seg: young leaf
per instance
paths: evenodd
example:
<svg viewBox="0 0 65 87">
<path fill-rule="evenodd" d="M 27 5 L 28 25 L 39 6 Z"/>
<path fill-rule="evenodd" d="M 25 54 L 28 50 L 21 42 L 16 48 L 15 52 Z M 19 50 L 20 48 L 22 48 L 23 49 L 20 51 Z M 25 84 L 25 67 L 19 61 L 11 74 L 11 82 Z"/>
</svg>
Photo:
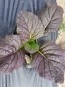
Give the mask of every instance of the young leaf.
<svg viewBox="0 0 65 87">
<path fill-rule="evenodd" d="M 65 59 L 64 61 L 65 54 L 61 49 L 61 48 L 52 42 L 50 43 L 49 41 L 48 43 L 44 43 L 40 50 L 41 51 L 37 51 L 39 52 L 35 54 L 32 59 L 34 59 L 32 61 L 32 65 L 31 63 L 33 70 L 34 68 L 37 72 L 38 70 L 39 75 L 43 77 L 48 79 L 53 80 L 56 82 L 58 82 L 62 83 L 64 80 L 64 75 L 65 63 Z"/>
<path fill-rule="evenodd" d="M 37 52 L 39 50 L 39 46 L 37 42 L 36 44 L 36 41 L 32 40 L 30 40 L 26 43 L 25 43 L 24 47 L 26 51 L 27 50 L 29 53 L 33 53 L 32 54 Z"/>
<path fill-rule="evenodd" d="M 11 72 L 15 69 L 19 68 L 24 62 L 25 61 L 24 58 L 25 58 L 24 51 L 22 50 L 18 50 L 19 48 L 22 44 L 20 41 L 20 40 L 19 36 L 15 35 L 10 36 L 12 35 L 8 36 L 10 35 L 6 36 L 5 38 L 0 38 L 0 71 L 7 72 L 5 73 Z"/>
<path fill-rule="evenodd" d="M 58 30 L 62 21 L 63 11 L 64 10 L 60 7 L 56 5 L 58 4 L 54 3 L 53 3 L 52 2 L 51 7 L 47 7 L 46 5 L 46 7 L 43 11 L 43 8 L 38 14 L 39 19 L 42 21 L 44 29 L 45 29 L 48 34 L 48 32 L 57 31 Z"/>
<path fill-rule="evenodd" d="M 43 26 L 41 22 L 36 15 L 35 15 L 30 12 L 24 12 L 20 11 L 22 12 L 18 13 L 17 18 L 17 33 L 20 33 L 21 39 L 23 42 L 24 43 L 28 41 L 28 40 L 34 38 L 32 39 L 36 39 L 43 36 L 44 32 Z"/>
</svg>

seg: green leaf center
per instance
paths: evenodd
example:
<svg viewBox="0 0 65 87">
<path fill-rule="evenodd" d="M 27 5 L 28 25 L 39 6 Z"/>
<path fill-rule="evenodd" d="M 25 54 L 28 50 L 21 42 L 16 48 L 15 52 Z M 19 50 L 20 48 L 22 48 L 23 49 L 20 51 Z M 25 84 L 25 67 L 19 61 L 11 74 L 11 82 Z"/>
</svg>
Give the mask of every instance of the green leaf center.
<svg viewBox="0 0 65 87">
<path fill-rule="evenodd" d="M 35 40 L 31 39 L 27 42 L 26 42 L 24 46 L 25 50 L 29 52 L 30 53 L 34 53 L 38 51 L 39 50 L 39 46 L 37 42 Z"/>
</svg>

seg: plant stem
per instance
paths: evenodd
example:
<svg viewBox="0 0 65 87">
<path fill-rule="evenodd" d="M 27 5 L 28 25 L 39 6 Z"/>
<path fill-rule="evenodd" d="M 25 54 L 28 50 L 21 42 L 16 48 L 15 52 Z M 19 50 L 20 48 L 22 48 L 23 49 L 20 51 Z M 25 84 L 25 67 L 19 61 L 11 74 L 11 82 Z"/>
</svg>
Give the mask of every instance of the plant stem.
<svg viewBox="0 0 65 87">
<path fill-rule="evenodd" d="M 21 46 L 18 50 L 18 51 L 22 49 L 24 46 L 25 45 Z"/>
<path fill-rule="evenodd" d="M 46 57 L 42 52 L 38 50 L 39 55 L 40 53 L 45 59 Z"/>
</svg>

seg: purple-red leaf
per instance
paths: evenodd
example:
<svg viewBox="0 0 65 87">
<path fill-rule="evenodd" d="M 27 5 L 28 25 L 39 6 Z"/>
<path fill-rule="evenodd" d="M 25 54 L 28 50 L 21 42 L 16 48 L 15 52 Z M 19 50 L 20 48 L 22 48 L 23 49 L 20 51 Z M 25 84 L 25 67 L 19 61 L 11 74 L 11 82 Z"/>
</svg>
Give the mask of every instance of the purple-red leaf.
<svg viewBox="0 0 65 87">
<path fill-rule="evenodd" d="M 45 29 L 48 34 L 48 32 L 57 31 L 59 29 L 60 25 L 62 22 L 63 13 L 63 9 L 59 6 L 56 5 L 58 4 L 49 2 L 49 5 L 51 3 L 51 7 L 46 6 L 46 7 L 43 11 L 43 9 L 39 12 L 38 16 L 41 21 L 42 21 L 44 29 Z"/>
<path fill-rule="evenodd" d="M 15 69 L 19 68 L 24 62 L 25 61 L 24 58 L 25 58 L 24 51 L 22 50 L 18 50 L 19 48 L 22 44 L 20 41 L 20 40 L 19 36 L 15 35 L 10 36 L 9 34 L 8 36 L 7 36 L 4 38 L 0 38 L 0 71 L 7 72 L 5 73 L 11 72 Z"/>
<path fill-rule="evenodd" d="M 17 18 L 17 33 L 20 33 L 21 38 L 23 43 L 27 42 L 30 38 L 36 39 L 43 36 L 44 32 L 43 26 L 41 22 L 36 15 L 35 15 L 30 12 L 24 12 L 20 11 L 22 12 L 18 13 Z"/>
<path fill-rule="evenodd" d="M 65 59 L 64 61 L 65 54 L 58 45 L 57 45 L 52 42 L 50 43 L 49 41 L 48 43 L 44 43 L 42 47 L 41 46 L 40 51 L 33 56 L 32 65 L 32 66 L 34 70 L 35 68 L 36 72 L 37 70 L 40 75 L 41 76 L 48 79 L 53 80 L 56 82 L 58 82 L 62 83 L 64 80 L 64 75 L 65 63 Z"/>
</svg>

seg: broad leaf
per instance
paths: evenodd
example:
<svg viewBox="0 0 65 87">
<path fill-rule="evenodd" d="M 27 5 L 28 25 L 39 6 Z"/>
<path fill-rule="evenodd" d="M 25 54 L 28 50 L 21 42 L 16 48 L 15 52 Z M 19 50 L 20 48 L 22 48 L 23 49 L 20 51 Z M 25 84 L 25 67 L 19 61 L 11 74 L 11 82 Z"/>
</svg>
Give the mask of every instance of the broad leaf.
<svg viewBox="0 0 65 87">
<path fill-rule="evenodd" d="M 32 68 L 36 70 L 36 72 L 37 70 L 40 75 L 41 76 L 47 79 L 54 80 L 56 82 L 60 82 L 61 84 L 64 80 L 64 75 L 65 63 L 65 59 L 64 61 L 65 54 L 61 49 L 61 48 L 52 42 L 50 43 L 51 42 L 45 43 L 44 43 L 42 47 L 41 47 L 39 52 L 34 55 L 32 59 L 33 59 L 32 62 Z"/>
<path fill-rule="evenodd" d="M 54 3 L 53 3 L 52 2 L 51 7 L 47 7 L 46 5 L 46 7 L 43 11 L 43 8 L 38 14 L 39 19 L 42 21 L 44 29 L 45 29 L 47 33 L 51 31 L 52 32 L 53 31 L 57 31 L 59 28 L 62 21 L 63 11 L 64 10 L 60 7 L 56 5 L 58 4 Z"/>
<path fill-rule="evenodd" d="M 35 39 L 36 39 L 43 36 L 44 32 L 43 26 L 41 22 L 36 15 L 35 15 L 30 12 L 24 12 L 20 11 L 22 12 L 18 13 L 17 18 L 17 33 L 19 33 L 23 42 L 24 43 L 28 41 L 28 40 L 32 38 Z"/>
<path fill-rule="evenodd" d="M 22 44 L 20 41 L 20 40 L 19 36 L 15 35 L 9 36 L 9 35 L 4 38 L 0 38 L 0 71 L 7 72 L 11 72 L 15 69 L 16 69 L 21 66 L 24 62 L 25 54 L 24 56 L 24 51 L 22 50 L 18 50 L 19 48 Z"/>
</svg>

